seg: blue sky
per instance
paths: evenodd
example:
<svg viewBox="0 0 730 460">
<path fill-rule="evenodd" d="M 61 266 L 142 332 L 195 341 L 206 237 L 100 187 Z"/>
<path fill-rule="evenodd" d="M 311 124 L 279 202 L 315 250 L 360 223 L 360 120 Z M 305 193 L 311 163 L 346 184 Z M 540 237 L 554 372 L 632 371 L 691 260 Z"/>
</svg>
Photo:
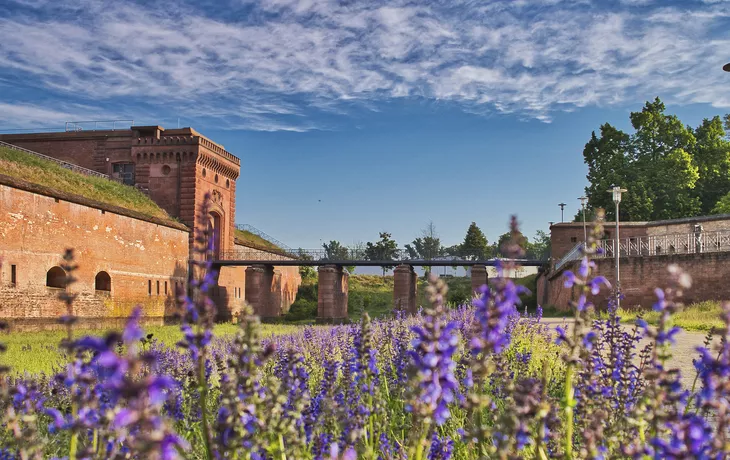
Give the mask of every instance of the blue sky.
<svg viewBox="0 0 730 460">
<path fill-rule="evenodd" d="M 376 239 L 378 231 L 389 230 L 402 245 L 414 238 L 431 219 L 447 245 L 459 242 L 471 220 L 479 223 L 491 241 L 505 231 L 510 214 L 517 213 L 528 236 L 561 218 L 557 202 L 567 202 L 566 217 L 575 213 L 586 180 L 581 151 L 591 132 L 605 121 L 627 128 L 629 111 L 640 109 L 645 100 L 658 96 L 687 123 L 696 125 L 702 118 L 730 112 L 730 76 L 720 69 L 730 58 L 730 2 L 723 0 L 480 1 L 438 0 L 430 2 L 361 0 L 99 1 L 4 0 L 0 34 L 0 128 L 62 127 L 65 121 L 133 118 L 136 123 L 193 126 L 242 158 L 242 172 L 238 183 L 237 222 L 252 224 L 292 246 L 317 247 L 321 240 L 337 239 L 346 244 Z"/>
</svg>

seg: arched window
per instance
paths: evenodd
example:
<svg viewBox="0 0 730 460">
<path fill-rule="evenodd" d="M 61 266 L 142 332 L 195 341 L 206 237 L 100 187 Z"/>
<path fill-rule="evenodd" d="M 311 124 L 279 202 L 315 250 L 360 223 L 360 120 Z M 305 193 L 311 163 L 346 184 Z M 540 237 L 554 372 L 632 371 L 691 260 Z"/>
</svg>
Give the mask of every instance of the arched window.
<svg viewBox="0 0 730 460">
<path fill-rule="evenodd" d="M 95 290 L 100 291 L 111 292 L 111 277 L 106 271 L 102 271 L 96 274 L 95 281 Z"/>
<path fill-rule="evenodd" d="M 55 266 L 50 269 L 47 273 L 46 286 L 54 288 L 66 288 L 66 273 L 61 267 Z"/>
</svg>

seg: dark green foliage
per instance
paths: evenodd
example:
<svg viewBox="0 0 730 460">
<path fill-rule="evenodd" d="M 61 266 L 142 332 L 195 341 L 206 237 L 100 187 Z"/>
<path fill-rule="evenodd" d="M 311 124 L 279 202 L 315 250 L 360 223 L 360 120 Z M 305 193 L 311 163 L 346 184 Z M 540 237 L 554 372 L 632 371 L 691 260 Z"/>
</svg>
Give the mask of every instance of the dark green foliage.
<svg viewBox="0 0 730 460">
<path fill-rule="evenodd" d="M 350 260 L 351 256 L 350 252 L 347 247 L 342 246 L 340 242 L 332 239 L 329 243 L 323 243 L 322 245 L 325 251 L 325 258 L 328 260 L 339 261 L 346 260 Z M 349 273 L 353 273 L 355 269 L 355 266 L 346 266 L 346 268 Z"/>
<path fill-rule="evenodd" d="M 301 282 L 296 298 L 285 317 L 285 321 L 315 320 L 317 316 L 318 296 L 318 286 L 316 278 Z"/>
<path fill-rule="evenodd" d="M 593 133 L 583 152 L 584 160 L 589 170 L 587 177 L 590 184 L 585 190 L 589 200 L 586 219 L 590 220 L 593 210 L 599 208 L 605 209 L 608 220 L 615 220 L 615 206 L 608 191 L 614 184 L 628 189 L 621 202 L 621 220 L 640 221 L 668 219 L 700 215 L 714 212 L 716 204 L 722 197 L 730 192 L 730 142 L 726 139 L 721 118 L 705 119 L 697 129 L 686 126 L 676 116 L 665 114 L 665 105 L 658 99 L 646 103 L 642 111 L 630 113 L 630 118 L 634 133 L 629 135 L 607 123 L 600 127 L 600 135 Z M 576 215 L 576 221 L 582 221 L 582 216 L 580 212 Z"/>
<path fill-rule="evenodd" d="M 408 256 L 412 259 L 432 260 L 442 255 L 443 253 L 443 249 L 440 240 L 434 226 L 433 222 L 429 222 L 428 226 L 422 231 L 422 236 L 414 240 L 412 245 L 406 243 L 405 248 L 408 253 Z M 424 267 L 427 275 L 431 271 L 431 267 Z"/>
<path fill-rule="evenodd" d="M 374 243 L 370 242 L 366 243 L 365 254 L 366 259 L 376 261 L 390 261 L 395 259 L 398 252 L 397 243 L 391 238 L 391 234 L 387 232 L 382 232 L 379 234 L 380 240 Z M 384 277 L 386 271 L 393 268 L 393 266 L 382 267 Z"/>
<path fill-rule="evenodd" d="M 487 238 L 475 222 L 472 222 L 467 231 L 464 241 L 460 246 L 460 255 L 465 258 L 471 260 L 479 260 L 488 258 L 490 254 Z"/>
</svg>

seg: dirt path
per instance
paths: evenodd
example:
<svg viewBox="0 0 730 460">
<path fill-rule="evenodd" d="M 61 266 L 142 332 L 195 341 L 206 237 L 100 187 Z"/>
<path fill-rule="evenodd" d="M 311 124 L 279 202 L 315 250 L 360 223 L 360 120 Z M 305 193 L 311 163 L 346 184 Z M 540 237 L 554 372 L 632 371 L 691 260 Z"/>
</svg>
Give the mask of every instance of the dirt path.
<svg viewBox="0 0 730 460">
<path fill-rule="evenodd" d="M 683 383 L 688 386 L 691 385 L 696 373 L 693 361 L 698 355 L 696 348 L 704 345 L 705 334 L 700 332 L 693 332 L 681 330 L 676 337 L 676 344 L 672 348 L 672 358 L 669 362 L 669 367 L 676 367 L 681 370 Z M 553 318 L 543 318 L 542 322 L 548 325 L 553 329 L 558 326 L 564 326 L 572 324 L 572 320 L 568 320 Z M 713 342 L 713 346 L 720 343 L 720 338 L 716 336 Z M 640 344 L 640 348 L 644 346 L 650 341 L 643 339 Z M 627 330 L 632 330 L 633 326 L 627 324 L 622 326 Z"/>
</svg>

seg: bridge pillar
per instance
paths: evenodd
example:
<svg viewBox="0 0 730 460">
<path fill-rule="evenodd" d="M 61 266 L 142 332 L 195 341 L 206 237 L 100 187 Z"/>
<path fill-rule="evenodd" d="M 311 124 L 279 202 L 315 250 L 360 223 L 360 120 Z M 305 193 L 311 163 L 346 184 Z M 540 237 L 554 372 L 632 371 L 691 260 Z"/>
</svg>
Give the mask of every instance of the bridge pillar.
<svg viewBox="0 0 730 460">
<path fill-rule="evenodd" d="M 412 315 L 417 313 L 417 276 L 412 266 L 403 264 L 397 266 L 394 271 L 394 308 L 402 311 L 407 314 Z"/>
<path fill-rule="evenodd" d="M 263 318 L 277 317 L 280 313 L 280 302 L 277 304 L 274 292 L 274 288 L 275 274 L 272 266 L 260 265 L 246 267 L 245 290 L 245 300 L 253 309 L 255 314 Z"/>
<path fill-rule="evenodd" d="M 488 282 L 488 276 L 487 267 L 484 265 L 474 265 L 471 269 L 471 285 L 473 293 L 478 293 L 480 288 Z"/>
<path fill-rule="evenodd" d="M 349 273 L 342 266 L 326 265 L 318 268 L 318 303 L 317 322 L 342 322 L 347 318 L 347 314 L 349 285 Z"/>
</svg>

